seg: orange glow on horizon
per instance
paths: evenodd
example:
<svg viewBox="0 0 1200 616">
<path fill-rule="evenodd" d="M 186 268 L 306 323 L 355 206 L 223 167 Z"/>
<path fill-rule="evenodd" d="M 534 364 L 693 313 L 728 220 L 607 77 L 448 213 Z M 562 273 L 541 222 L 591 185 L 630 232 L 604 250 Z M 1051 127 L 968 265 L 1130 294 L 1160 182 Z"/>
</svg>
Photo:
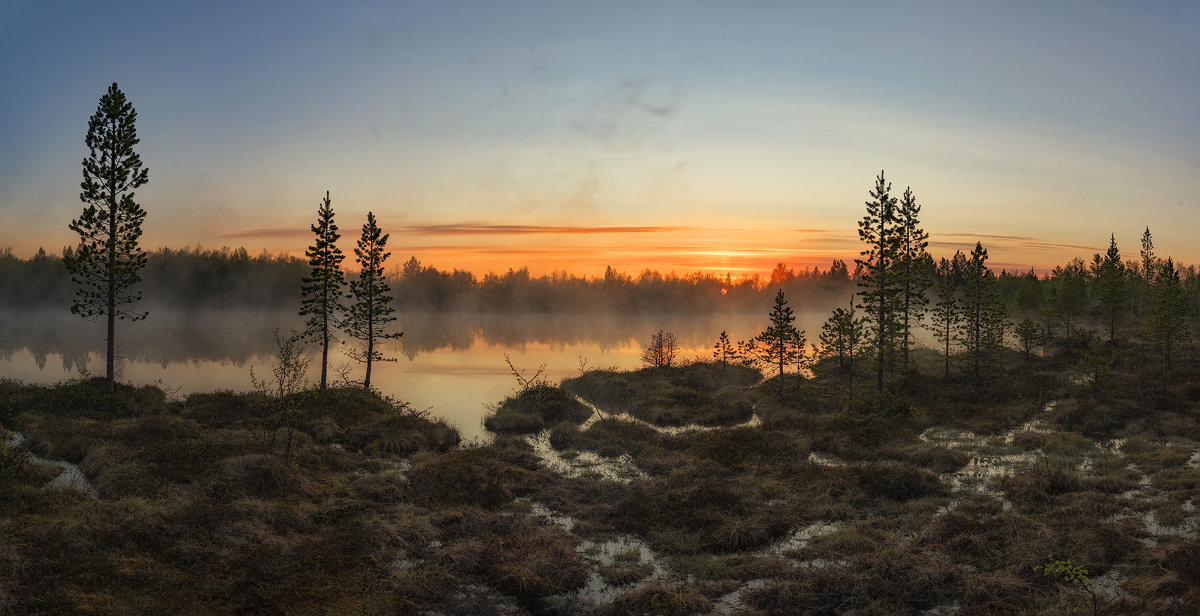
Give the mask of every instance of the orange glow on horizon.
<svg viewBox="0 0 1200 616">
<path fill-rule="evenodd" d="M 779 262 L 798 273 L 816 268 L 826 272 L 835 258 L 844 261 L 852 272 L 861 247 L 852 224 L 843 229 L 786 228 L 653 225 L 604 225 L 593 227 L 558 225 L 459 223 L 455 224 L 411 224 L 383 228 L 390 236 L 388 269 L 397 272 L 410 257 L 443 271 L 464 270 L 478 277 L 526 268 L 532 277 L 560 273 L 586 277 L 603 276 L 608 267 L 635 278 L 647 270 L 684 276 L 698 272 L 737 281 L 758 278 L 768 280 Z M 1078 256 L 1086 262 L 1104 247 L 1052 242 L 1045 237 L 994 235 L 931 229 L 930 251 L 936 259 L 951 257 L 956 249 L 967 253 L 980 240 L 989 251 L 991 269 L 1024 272 L 1032 267 L 1040 276 Z M 172 236 L 157 233 L 142 244 L 146 249 L 191 247 L 212 249 L 244 247 L 250 254 L 282 254 L 302 258 L 313 236 L 307 225 L 298 221 L 288 228 L 277 227 Z M 353 253 L 357 230 L 343 227 L 339 245 L 346 255 L 345 269 L 356 270 Z M 12 246 L 14 256 L 27 259 L 37 251 L 39 244 L 15 242 Z M 1124 257 L 1137 254 L 1134 246 L 1118 237 Z M 1188 263 L 1187 254 L 1176 254 L 1178 261 Z M 47 246 L 47 251 L 56 254 L 62 250 Z M 1163 246 L 1162 255 L 1170 254 L 1170 247 Z"/>
</svg>

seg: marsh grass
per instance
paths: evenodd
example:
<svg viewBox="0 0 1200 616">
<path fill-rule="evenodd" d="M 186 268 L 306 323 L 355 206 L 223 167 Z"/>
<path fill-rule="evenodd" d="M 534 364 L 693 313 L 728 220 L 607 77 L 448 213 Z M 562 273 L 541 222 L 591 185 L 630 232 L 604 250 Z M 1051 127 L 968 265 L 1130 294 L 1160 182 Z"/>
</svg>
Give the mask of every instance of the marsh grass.
<svg viewBox="0 0 1200 616">
<path fill-rule="evenodd" d="M 1194 613 L 1200 606 L 1200 553 L 1194 529 L 1200 472 L 1194 465 L 1200 431 L 1190 405 L 1200 401 L 1200 385 L 1145 383 L 1136 361 L 1118 362 L 1111 393 L 1101 401 L 1061 378 L 1074 359 L 1055 349 L 1044 358 L 1007 358 L 981 383 L 942 379 L 934 369 L 896 379 L 888 400 L 860 396 L 853 411 L 846 407 L 843 375 L 818 364 L 810 378 L 785 378 L 783 396 L 755 373 L 707 364 L 630 372 L 592 371 L 525 398 L 514 394 L 492 443 L 462 446 L 454 429 L 398 402 L 356 389 L 298 393 L 292 401 L 297 431 L 290 458 L 264 447 L 261 402 L 252 395 L 218 391 L 174 400 L 143 387 L 104 392 L 87 380 L 46 388 L 0 380 L 0 422 L 25 434 L 0 480 L 0 613 L 166 613 L 183 604 L 216 613 L 669 614 L 711 613 L 717 607 L 744 614 L 1045 614 L 1072 608 L 1062 589 L 1033 570 L 1051 553 L 1072 559 L 1115 588 L 1100 613 Z M 72 489 L 42 489 L 56 467 L 20 464 L 25 452 L 78 464 L 100 492 L 98 501 Z M 547 442 L 561 458 L 628 464 L 640 472 L 620 480 L 600 473 L 564 475 L 542 461 Z M 968 486 L 953 480 L 979 456 L 1000 459 L 998 472 Z M 605 410 L 599 419 L 558 404 L 577 395 Z M 595 583 L 609 586 L 600 605 L 592 605 L 581 590 Z M 601 545 L 625 546 L 604 559 L 587 551 Z M 939 358 L 916 353 L 918 367 Z"/>
<path fill-rule="evenodd" d="M 484 426 L 492 432 L 526 434 L 538 432 L 550 426 L 563 422 L 571 423 L 577 425 L 587 420 L 592 414 L 591 409 L 577 400 L 574 395 L 560 388 L 541 382 L 537 382 L 506 398 L 496 408 L 496 412 L 484 418 Z"/>
<path fill-rule="evenodd" d="M 592 402 L 608 413 L 618 414 L 625 413 L 658 426 L 679 426 L 689 424 L 714 425 L 730 425 L 750 420 L 758 394 L 750 387 L 762 380 L 758 372 L 742 366 L 697 362 L 681 366 L 649 368 L 631 372 L 620 372 L 609 370 L 594 370 L 563 381 L 562 388 Z"/>
</svg>

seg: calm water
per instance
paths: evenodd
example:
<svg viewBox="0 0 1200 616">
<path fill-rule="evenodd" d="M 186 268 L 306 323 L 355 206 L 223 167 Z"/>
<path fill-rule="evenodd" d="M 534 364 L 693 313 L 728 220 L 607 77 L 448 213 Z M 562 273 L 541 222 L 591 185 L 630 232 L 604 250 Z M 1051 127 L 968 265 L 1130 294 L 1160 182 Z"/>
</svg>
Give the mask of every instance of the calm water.
<svg viewBox="0 0 1200 616">
<path fill-rule="evenodd" d="M 481 423 L 488 407 L 512 393 L 517 384 L 504 360 L 505 353 L 529 377 L 544 363 L 546 376 L 553 382 L 579 373 L 581 359 L 589 367 L 639 368 L 642 344 L 660 327 L 677 335 L 683 357 L 711 357 L 711 348 L 722 329 L 734 340 L 750 338 L 767 324 L 766 310 L 759 314 L 657 315 L 592 315 L 400 314 L 396 325 L 404 330 L 404 338 L 387 343 L 383 352 L 397 361 L 374 364 L 372 381 L 378 389 L 450 421 L 469 439 L 486 436 Z M 177 395 L 225 389 L 240 391 L 250 389 L 250 368 L 259 376 L 268 375 L 275 351 L 273 329 L 299 328 L 300 319 L 291 313 L 243 311 L 170 312 L 151 308 L 151 319 L 134 323 L 117 322 L 121 377 L 126 382 L 157 385 Z M 86 373 L 103 375 L 104 323 L 87 321 L 65 312 L 29 311 L 0 315 L 0 376 L 29 382 L 52 383 Z M 799 313 L 798 326 L 806 329 L 809 341 L 815 341 L 827 312 Z M 331 352 L 331 367 L 350 364 L 341 350 Z M 319 380 L 317 353 L 310 364 L 310 381 Z M 349 378 L 361 379 L 361 366 L 353 365 Z M 330 381 L 338 382 L 337 370 L 331 368 Z"/>
</svg>

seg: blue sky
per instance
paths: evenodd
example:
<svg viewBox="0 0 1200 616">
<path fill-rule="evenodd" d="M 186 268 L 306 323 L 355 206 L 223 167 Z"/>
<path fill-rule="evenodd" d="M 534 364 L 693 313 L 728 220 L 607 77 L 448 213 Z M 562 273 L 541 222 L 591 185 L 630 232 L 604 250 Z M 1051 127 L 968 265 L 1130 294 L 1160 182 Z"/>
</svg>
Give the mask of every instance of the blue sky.
<svg viewBox="0 0 1200 616">
<path fill-rule="evenodd" d="M 340 7 L 301 3 L 15 2 L 0 7 L 0 75 L 10 90 L 0 101 L 0 243 L 20 255 L 73 242 L 66 225 L 82 208 L 77 196 L 87 119 L 108 84 L 116 80 L 138 109 L 139 151 L 151 172 L 137 198 L 149 212 L 143 244 L 302 251 L 319 200 L 328 189 L 348 236 L 371 209 L 393 236 L 394 251 L 439 266 L 498 271 L 528 263 L 536 270 L 564 267 L 597 274 L 607 262 L 629 269 L 765 271 L 778 259 L 801 266 L 855 253 L 855 226 L 876 173 L 883 168 L 899 192 L 912 185 L 939 256 L 983 238 L 996 265 L 1045 267 L 1101 249 L 1113 232 L 1126 257 L 1134 257 L 1142 228 L 1150 225 L 1161 253 L 1200 262 L 1192 237 L 1200 224 L 1200 203 L 1190 181 L 1200 166 L 1200 36 L 1200 5 L 1075 3 L 770 3 L 352 2 Z M 496 225 L 538 226 L 537 234 Z M 597 227 L 600 233 L 554 232 Z M 625 233 L 611 227 L 656 229 Z"/>
</svg>

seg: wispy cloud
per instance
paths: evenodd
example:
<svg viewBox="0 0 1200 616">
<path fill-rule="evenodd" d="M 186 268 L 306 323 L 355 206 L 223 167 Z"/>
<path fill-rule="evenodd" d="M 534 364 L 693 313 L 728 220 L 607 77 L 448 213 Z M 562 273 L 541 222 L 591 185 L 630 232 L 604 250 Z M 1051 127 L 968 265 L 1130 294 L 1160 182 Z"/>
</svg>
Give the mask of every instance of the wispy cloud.
<svg viewBox="0 0 1200 616">
<path fill-rule="evenodd" d="M 410 225 L 397 228 L 397 232 L 432 235 L 517 235 L 540 234 L 625 234 L 658 233 L 695 230 L 695 227 L 673 226 L 573 226 L 527 225 L 474 223 L 460 223 L 456 224 L 436 224 Z"/>
<path fill-rule="evenodd" d="M 939 233 L 936 237 L 957 238 L 962 238 L 974 241 L 930 241 L 930 245 L 947 248 L 968 250 L 973 249 L 976 241 L 981 241 L 985 247 L 996 246 L 1019 248 L 1037 250 L 1061 250 L 1070 249 L 1094 252 L 1100 249 L 1095 246 L 1050 242 L 1031 237 L 964 233 Z"/>
<path fill-rule="evenodd" d="M 535 225 L 501 224 L 468 222 L 464 223 L 406 225 L 390 228 L 385 231 L 418 235 L 450 236 L 561 235 L 590 235 L 645 234 L 697 231 L 735 231 L 743 229 L 729 227 L 705 227 L 666 225 L 650 226 L 619 225 L 605 226 L 569 225 Z M 306 228 L 258 228 L 222 235 L 221 238 L 234 239 L 310 237 L 311 231 Z M 821 234 L 832 233 L 831 229 L 805 228 L 794 228 L 790 232 L 808 234 Z"/>
<path fill-rule="evenodd" d="M 593 226 L 571 225 L 530 225 L 471 223 L 456 223 L 452 224 L 423 224 L 394 227 L 384 231 L 422 235 L 439 235 L 443 236 L 466 235 L 472 236 L 491 235 L 497 236 L 512 235 L 575 235 L 636 234 L 663 233 L 700 230 L 696 227 L 676 226 Z M 311 232 L 308 228 L 260 228 L 222 235 L 223 238 L 235 239 L 310 237 Z"/>
</svg>

